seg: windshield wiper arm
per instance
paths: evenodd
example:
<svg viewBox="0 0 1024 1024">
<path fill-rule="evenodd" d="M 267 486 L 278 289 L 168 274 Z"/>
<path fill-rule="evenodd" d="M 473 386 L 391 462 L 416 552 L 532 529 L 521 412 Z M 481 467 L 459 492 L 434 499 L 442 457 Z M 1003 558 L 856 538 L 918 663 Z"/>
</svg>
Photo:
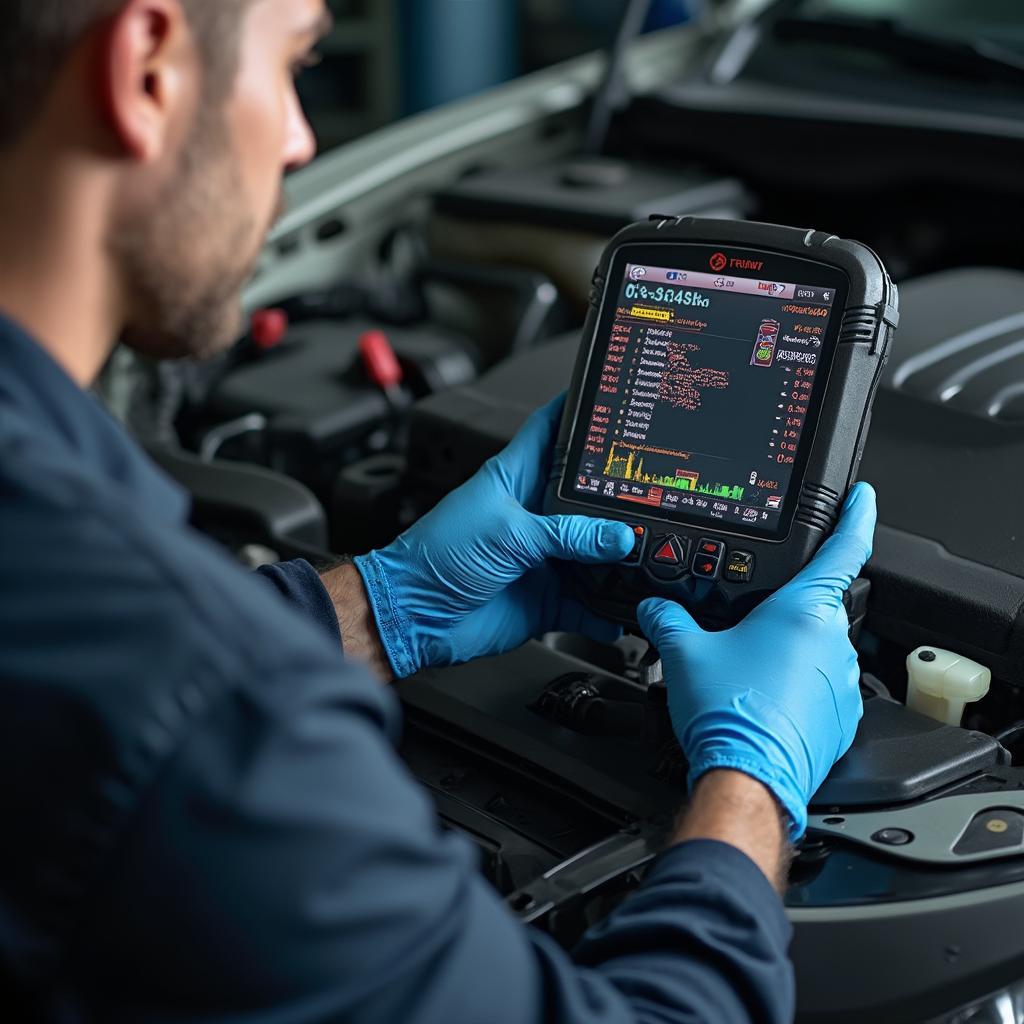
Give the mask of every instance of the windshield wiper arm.
<svg viewBox="0 0 1024 1024">
<path fill-rule="evenodd" d="M 901 60 L 988 81 L 1004 81 L 1019 85 L 1024 81 L 1024 59 L 993 42 L 983 38 L 963 41 L 917 29 L 890 18 L 877 19 L 835 16 L 816 18 L 800 16 L 787 16 L 774 21 L 773 30 L 777 37 L 853 45 L 890 55 Z"/>
</svg>

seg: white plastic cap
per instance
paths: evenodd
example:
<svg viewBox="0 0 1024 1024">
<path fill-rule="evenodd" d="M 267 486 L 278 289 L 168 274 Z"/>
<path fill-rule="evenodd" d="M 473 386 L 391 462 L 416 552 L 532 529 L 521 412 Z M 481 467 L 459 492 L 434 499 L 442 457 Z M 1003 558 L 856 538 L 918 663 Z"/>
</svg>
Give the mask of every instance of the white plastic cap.
<svg viewBox="0 0 1024 1024">
<path fill-rule="evenodd" d="M 908 683 L 907 707 L 950 725 L 960 725 L 966 703 L 977 701 L 987 694 L 991 683 L 991 671 L 978 663 L 948 651 L 932 647 L 920 647 L 907 657 Z"/>
</svg>

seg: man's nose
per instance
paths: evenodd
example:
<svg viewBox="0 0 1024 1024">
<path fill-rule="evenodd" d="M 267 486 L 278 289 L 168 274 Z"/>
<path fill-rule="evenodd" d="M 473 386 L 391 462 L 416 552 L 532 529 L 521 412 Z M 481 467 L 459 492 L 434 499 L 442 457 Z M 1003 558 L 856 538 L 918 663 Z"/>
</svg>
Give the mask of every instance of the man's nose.
<svg viewBox="0 0 1024 1024">
<path fill-rule="evenodd" d="M 290 106 L 284 160 L 286 171 L 292 171 L 307 165 L 316 156 L 318 141 L 297 97 L 293 97 Z"/>
</svg>

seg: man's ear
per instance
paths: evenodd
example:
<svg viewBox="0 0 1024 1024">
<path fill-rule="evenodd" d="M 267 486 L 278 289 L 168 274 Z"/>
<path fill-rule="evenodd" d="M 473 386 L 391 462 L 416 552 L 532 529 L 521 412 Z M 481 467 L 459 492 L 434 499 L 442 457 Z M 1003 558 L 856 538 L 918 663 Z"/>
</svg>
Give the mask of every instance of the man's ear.
<svg viewBox="0 0 1024 1024">
<path fill-rule="evenodd" d="M 198 94 L 199 63 L 189 25 L 179 0 L 129 0 L 110 21 L 100 56 L 100 71 L 105 108 L 110 128 L 127 156 L 144 163 L 157 159 L 173 144 L 176 126 L 191 121 L 191 110 Z"/>
</svg>

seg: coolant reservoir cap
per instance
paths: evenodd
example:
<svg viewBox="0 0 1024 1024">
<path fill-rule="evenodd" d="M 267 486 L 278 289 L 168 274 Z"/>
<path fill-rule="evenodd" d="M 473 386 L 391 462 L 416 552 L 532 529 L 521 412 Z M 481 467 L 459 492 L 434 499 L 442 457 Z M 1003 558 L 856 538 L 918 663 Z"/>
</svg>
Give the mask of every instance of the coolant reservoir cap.
<svg viewBox="0 0 1024 1024">
<path fill-rule="evenodd" d="M 926 694 L 939 698 L 968 701 L 980 700 L 988 691 L 991 681 L 991 670 L 955 653 L 932 647 L 919 647 L 907 657 L 907 666 L 911 686 Z"/>
</svg>

